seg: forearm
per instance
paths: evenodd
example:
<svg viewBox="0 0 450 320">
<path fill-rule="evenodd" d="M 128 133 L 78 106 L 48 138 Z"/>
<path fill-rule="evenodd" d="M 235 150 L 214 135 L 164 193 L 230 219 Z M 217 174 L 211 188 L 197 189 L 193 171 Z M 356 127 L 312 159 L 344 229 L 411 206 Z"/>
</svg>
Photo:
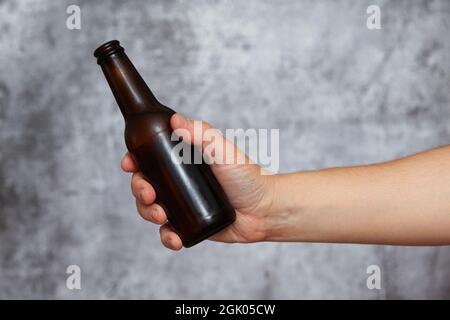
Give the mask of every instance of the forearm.
<svg viewBox="0 0 450 320">
<path fill-rule="evenodd" d="M 415 245 L 429 245 L 450 244 L 450 147 L 444 147 L 391 162 L 367 166 L 331 169 L 274 176 L 275 187 L 272 212 L 268 219 L 268 241 L 334 242 Z"/>
</svg>

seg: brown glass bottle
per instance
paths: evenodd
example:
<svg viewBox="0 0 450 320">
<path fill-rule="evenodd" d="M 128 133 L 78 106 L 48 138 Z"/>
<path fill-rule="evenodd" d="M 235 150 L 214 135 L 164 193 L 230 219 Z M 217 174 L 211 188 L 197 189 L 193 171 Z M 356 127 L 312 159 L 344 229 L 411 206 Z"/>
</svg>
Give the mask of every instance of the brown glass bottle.
<svg viewBox="0 0 450 320">
<path fill-rule="evenodd" d="M 170 118 L 175 112 L 163 105 L 156 99 L 127 56 L 117 39 L 106 43 L 95 50 L 94 55 L 102 69 L 125 120 L 125 140 L 127 148 L 136 160 L 144 176 L 152 185 L 156 192 L 156 202 L 164 208 L 170 223 L 182 240 L 184 247 L 190 247 L 207 238 L 235 221 L 235 213 L 223 189 L 206 163 L 181 163 L 171 156 L 172 148 L 179 142 L 171 140 L 172 130 L 170 124 Z M 191 150 L 192 157 L 200 152 L 195 146 L 188 146 Z"/>
</svg>

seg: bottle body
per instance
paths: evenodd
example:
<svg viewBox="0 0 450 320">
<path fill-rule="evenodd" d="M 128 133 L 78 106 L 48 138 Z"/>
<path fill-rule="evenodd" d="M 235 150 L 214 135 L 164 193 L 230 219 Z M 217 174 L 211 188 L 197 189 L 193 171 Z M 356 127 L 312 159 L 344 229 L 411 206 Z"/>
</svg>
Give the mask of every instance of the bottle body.
<svg viewBox="0 0 450 320">
<path fill-rule="evenodd" d="M 203 161 L 196 164 L 193 160 L 197 152 L 197 159 L 201 159 L 198 148 L 192 145 L 184 145 L 182 149 L 190 148 L 190 161 L 180 161 L 173 151 L 176 145 L 183 142 L 172 139 L 172 130 L 170 126 L 170 117 L 174 114 L 173 110 L 162 105 L 151 95 L 147 92 L 139 96 L 139 90 L 133 90 L 133 81 L 127 81 L 127 76 L 122 79 L 116 79 L 115 75 L 121 76 L 131 74 L 130 70 L 122 70 L 128 63 L 123 62 L 126 56 L 123 52 L 113 54 L 107 58 L 103 56 L 100 64 L 124 115 L 125 121 L 125 141 L 127 148 L 137 162 L 146 180 L 150 182 L 156 193 L 156 202 L 165 210 L 169 222 L 181 239 L 185 247 L 190 247 L 209 237 L 235 221 L 235 212 L 228 199 L 223 189 L 211 170 L 210 166 Z M 127 101 L 124 97 L 131 96 L 129 92 L 120 92 L 124 90 L 131 90 L 133 100 L 140 102 L 133 112 L 129 112 Z M 107 59 L 123 59 L 116 62 Z M 140 82 L 138 87 L 144 86 Z M 106 45 L 112 46 L 108 43 L 98 49 Z"/>
<path fill-rule="evenodd" d="M 225 193 L 207 163 L 180 163 L 179 158 L 175 157 L 172 152 L 176 144 L 185 142 L 171 140 L 172 132 L 169 124 L 171 113 L 166 113 L 150 113 L 136 115 L 127 119 L 125 131 L 125 139 L 127 148 L 137 162 L 142 173 L 155 189 L 156 195 L 156 201 L 165 211 L 172 226 L 180 237 L 185 247 L 190 247 L 205 239 L 234 222 L 235 218 L 235 213 L 228 200 Z M 192 154 L 200 152 L 195 146 L 189 145 Z"/>
</svg>

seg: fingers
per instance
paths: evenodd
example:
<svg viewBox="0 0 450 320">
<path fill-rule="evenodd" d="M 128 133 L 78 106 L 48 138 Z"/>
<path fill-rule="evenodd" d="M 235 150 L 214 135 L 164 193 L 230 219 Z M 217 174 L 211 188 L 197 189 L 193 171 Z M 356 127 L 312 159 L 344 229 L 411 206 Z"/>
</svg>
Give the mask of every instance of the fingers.
<svg viewBox="0 0 450 320">
<path fill-rule="evenodd" d="M 160 227 L 160 236 L 162 244 L 167 248 L 177 251 L 181 249 L 183 245 L 182 244 L 181 238 L 174 232 L 170 225 L 170 224 L 167 223 Z"/>
<path fill-rule="evenodd" d="M 138 166 L 136 162 L 133 158 L 131 154 L 128 151 L 124 156 L 121 161 L 121 167 L 123 171 L 128 172 L 132 172 L 130 173 L 136 172 L 139 170 Z"/>
<path fill-rule="evenodd" d="M 149 205 L 153 203 L 156 199 L 156 195 L 155 191 L 151 185 L 145 180 L 141 172 L 136 172 L 132 174 L 131 185 L 132 192 L 136 199 L 143 204 Z"/>
<path fill-rule="evenodd" d="M 166 247 L 172 250 L 180 250 L 182 247 L 182 242 L 180 237 L 174 232 L 169 223 L 167 223 L 167 216 L 162 207 L 155 203 L 156 198 L 156 194 L 154 189 L 144 178 L 131 154 L 127 152 L 121 162 L 121 166 L 124 171 L 133 173 L 131 181 L 131 189 L 133 194 L 136 199 L 136 205 L 140 216 L 146 220 L 159 225 L 162 225 L 160 229 L 160 236 L 162 244 Z"/>
<path fill-rule="evenodd" d="M 162 207 L 155 203 L 151 205 L 145 205 L 137 201 L 137 206 L 139 214 L 145 219 L 156 224 L 162 225 L 160 228 L 160 238 L 162 243 L 165 247 L 176 251 L 181 249 L 183 245 L 180 237 L 175 233 L 170 225 L 167 221 L 167 216 Z"/>
<path fill-rule="evenodd" d="M 142 218 L 153 223 L 160 225 L 164 224 L 167 220 L 167 216 L 165 212 L 162 208 L 162 207 L 155 203 L 154 203 L 150 205 L 146 205 L 136 200 L 136 204 L 138 211 Z"/>
<path fill-rule="evenodd" d="M 137 209 L 141 217 L 148 221 L 161 225 L 160 230 L 160 238 L 163 245 L 167 248 L 178 251 L 183 247 L 181 239 L 173 230 L 170 225 L 167 221 L 167 216 L 162 207 L 155 203 L 150 205 L 146 205 L 136 200 Z"/>
<path fill-rule="evenodd" d="M 157 224 L 162 224 L 168 219 L 164 211 L 158 204 L 154 203 L 156 199 L 156 194 L 153 188 L 143 177 L 142 172 L 137 172 L 133 174 L 131 181 L 131 186 L 132 192 L 136 200 L 136 206 L 140 215 L 146 220 L 150 221 Z"/>
</svg>

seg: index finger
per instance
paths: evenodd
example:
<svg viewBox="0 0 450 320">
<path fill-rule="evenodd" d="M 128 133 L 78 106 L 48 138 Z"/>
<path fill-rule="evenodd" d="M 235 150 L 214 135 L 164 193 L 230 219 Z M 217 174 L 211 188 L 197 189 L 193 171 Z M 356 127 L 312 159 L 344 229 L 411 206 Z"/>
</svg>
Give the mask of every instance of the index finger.
<svg viewBox="0 0 450 320">
<path fill-rule="evenodd" d="M 121 161 L 121 167 L 123 171 L 133 173 L 139 171 L 139 168 L 136 162 L 133 158 L 131 154 L 128 151 L 124 156 Z"/>
</svg>

